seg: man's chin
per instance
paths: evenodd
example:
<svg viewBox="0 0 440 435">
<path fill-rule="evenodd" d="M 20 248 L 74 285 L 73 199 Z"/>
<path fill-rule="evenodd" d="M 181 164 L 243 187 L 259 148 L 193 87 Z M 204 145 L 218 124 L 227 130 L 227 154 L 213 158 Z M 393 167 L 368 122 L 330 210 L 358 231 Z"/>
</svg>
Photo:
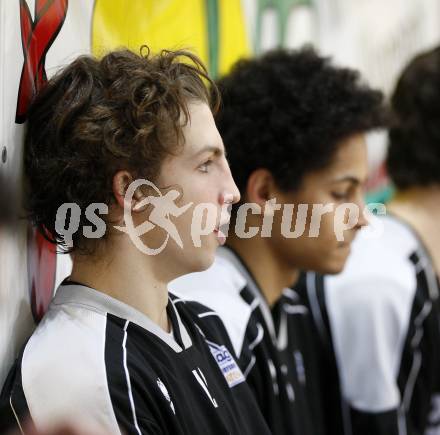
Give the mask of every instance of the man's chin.
<svg viewBox="0 0 440 435">
<path fill-rule="evenodd" d="M 342 260 L 340 259 L 330 262 L 323 266 L 323 270 L 319 273 L 331 275 L 335 275 L 340 273 L 344 270 L 346 263 L 347 258 L 346 258 Z"/>
<path fill-rule="evenodd" d="M 191 254 L 187 254 L 189 258 L 188 265 L 189 269 L 191 269 L 188 273 L 202 272 L 206 270 L 211 267 L 214 262 L 215 258 L 215 250 L 201 249 L 200 248 L 200 252 L 196 252 Z"/>
</svg>

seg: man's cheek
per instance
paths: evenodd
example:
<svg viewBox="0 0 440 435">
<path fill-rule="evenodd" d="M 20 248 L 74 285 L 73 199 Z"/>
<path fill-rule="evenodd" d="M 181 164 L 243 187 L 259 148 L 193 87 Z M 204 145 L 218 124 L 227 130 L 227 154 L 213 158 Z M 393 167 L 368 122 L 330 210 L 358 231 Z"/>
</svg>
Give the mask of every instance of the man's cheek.
<svg viewBox="0 0 440 435">
<path fill-rule="evenodd" d="M 336 234 L 340 233 L 343 229 L 343 221 L 339 222 L 335 219 L 335 215 L 336 214 L 332 213 L 327 215 L 322 219 L 319 237 L 321 239 L 328 243 L 336 241 Z"/>
<path fill-rule="evenodd" d="M 338 241 L 345 241 L 345 233 L 350 230 L 353 230 L 356 226 L 359 220 L 359 215 L 360 211 L 358 206 L 353 203 L 345 203 L 340 205 L 335 209 L 334 220 L 335 234 Z"/>
<path fill-rule="evenodd" d="M 210 203 L 200 203 L 195 206 L 192 217 L 191 222 L 191 237 L 195 247 L 200 247 L 202 243 L 202 237 L 212 234 L 216 227 L 218 218 L 218 208 L 214 204 Z"/>
</svg>

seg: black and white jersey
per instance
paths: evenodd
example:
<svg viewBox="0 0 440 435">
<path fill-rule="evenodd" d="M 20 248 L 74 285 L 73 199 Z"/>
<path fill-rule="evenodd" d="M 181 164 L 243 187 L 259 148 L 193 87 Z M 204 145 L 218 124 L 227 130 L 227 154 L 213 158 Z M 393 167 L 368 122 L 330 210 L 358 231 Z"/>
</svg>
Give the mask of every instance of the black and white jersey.
<svg viewBox="0 0 440 435">
<path fill-rule="evenodd" d="M 351 254 L 342 275 L 324 277 L 324 290 L 318 285 L 314 287 L 314 299 L 324 301 L 338 363 L 343 395 L 349 406 L 350 433 L 357 435 L 431 435 L 440 434 L 440 346 L 438 297 L 439 287 L 431 262 L 419 240 L 410 228 L 394 217 L 381 218 L 384 227 L 381 235 L 372 237 L 367 228 L 360 233 L 353 244 Z"/>
<path fill-rule="evenodd" d="M 286 289 L 283 295 L 273 307 L 269 307 L 261 291 L 255 281 L 237 255 L 231 249 L 219 248 L 213 266 L 206 271 L 184 276 L 170 283 L 170 289 L 181 298 L 196 300 L 209 307 L 219 314 L 229 334 L 242 371 L 255 393 L 258 402 L 273 434 L 306 435 L 319 435 L 323 433 L 323 425 L 321 411 L 318 403 L 319 389 L 315 382 L 317 369 L 314 356 L 315 349 L 308 316 L 308 311 L 294 290 Z"/>
<path fill-rule="evenodd" d="M 310 328 L 312 337 L 315 347 L 315 353 L 314 355 L 317 366 L 316 382 L 318 390 L 318 395 L 313 399 L 317 401 L 322 410 L 325 430 L 325 433 L 331 435 L 350 435 L 350 429 L 349 420 L 347 417 L 349 413 L 349 409 L 346 402 L 342 397 L 340 385 L 340 378 L 333 343 L 332 335 L 325 303 L 324 282 L 324 277 L 319 274 L 311 272 L 303 272 L 300 277 L 299 281 L 295 287 L 303 303 L 309 309 Z"/>
<path fill-rule="evenodd" d="M 169 335 L 139 311 L 102 293 L 75 283 L 68 282 L 61 285 L 44 318 L 25 346 L 3 389 L 0 420 L 5 427 L 8 421 L 20 427 L 28 414 L 38 429 L 60 422 L 72 422 L 75 426 L 100 433 L 121 434 L 268 434 L 269 430 L 240 369 L 235 361 L 228 336 L 218 317 L 199 304 L 184 302 L 170 295 L 167 311 L 173 331 Z M 198 319 L 204 319 L 203 325 L 197 326 Z"/>
</svg>

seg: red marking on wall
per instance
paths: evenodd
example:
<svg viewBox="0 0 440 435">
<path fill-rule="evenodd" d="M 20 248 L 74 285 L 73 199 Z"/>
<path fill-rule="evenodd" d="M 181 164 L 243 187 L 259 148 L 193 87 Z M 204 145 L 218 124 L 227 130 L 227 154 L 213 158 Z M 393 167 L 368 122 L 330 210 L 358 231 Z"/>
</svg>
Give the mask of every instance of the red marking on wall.
<svg viewBox="0 0 440 435">
<path fill-rule="evenodd" d="M 45 313 L 52 298 L 55 284 L 56 266 L 56 246 L 50 243 L 34 228 L 29 225 L 28 232 L 28 240 L 27 244 L 28 256 L 28 277 L 30 289 L 30 296 L 32 312 L 35 321 L 39 322 Z"/>
<path fill-rule="evenodd" d="M 45 60 L 47 52 L 56 38 L 64 22 L 67 12 L 68 0 L 35 0 L 35 20 L 32 19 L 26 0 L 19 0 L 20 9 L 21 40 L 23 49 L 24 61 L 20 81 L 17 105 L 16 118 L 16 123 L 21 123 L 25 122 L 28 108 L 36 92 L 40 89 L 47 79 L 45 69 Z"/>
<path fill-rule="evenodd" d="M 45 68 L 46 55 L 57 36 L 64 22 L 67 12 L 68 0 L 35 0 L 35 16 L 33 21 L 26 0 L 19 0 L 20 15 L 21 38 L 24 60 L 20 81 L 17 102 L 16 123 L 22 123 L 26 121 L 28 108 L 34 97 L 47 80 Z M 56 273 L 56 254 L 55 247 L 33 228 L 29 227 L 28 232 L 27 250 L 28 264 L 28 275 L 32 313 L 36 322 L 41 319 L 48 306 L 53 295 Z"/>
</svg>

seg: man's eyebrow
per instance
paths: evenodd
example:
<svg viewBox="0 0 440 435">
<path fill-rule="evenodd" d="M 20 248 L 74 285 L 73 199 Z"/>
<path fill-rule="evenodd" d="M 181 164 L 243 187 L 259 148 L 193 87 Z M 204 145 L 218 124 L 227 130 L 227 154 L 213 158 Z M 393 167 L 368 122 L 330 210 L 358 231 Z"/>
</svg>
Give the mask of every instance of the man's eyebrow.
<svg viewBox="0 0 440 435">
<path fill-rule="evenodd" d="M 349 176 L 345 176 L 332 180 L 333 183 L 348 182 L 353 183 L 351 184 L 357 185 L 361 184 L 361 180 L 354 176 L 353 176 L 347 175 Z"/>
<path fill-rule="evenodd" d="M 198 156 L 199 155 L 207 152 L 211 152 L 219 156 L 224 155 L 226 154 L 225 150 L 219 146 L 207 145 L 195 153 L 194 156 Z"/>
</svg>

